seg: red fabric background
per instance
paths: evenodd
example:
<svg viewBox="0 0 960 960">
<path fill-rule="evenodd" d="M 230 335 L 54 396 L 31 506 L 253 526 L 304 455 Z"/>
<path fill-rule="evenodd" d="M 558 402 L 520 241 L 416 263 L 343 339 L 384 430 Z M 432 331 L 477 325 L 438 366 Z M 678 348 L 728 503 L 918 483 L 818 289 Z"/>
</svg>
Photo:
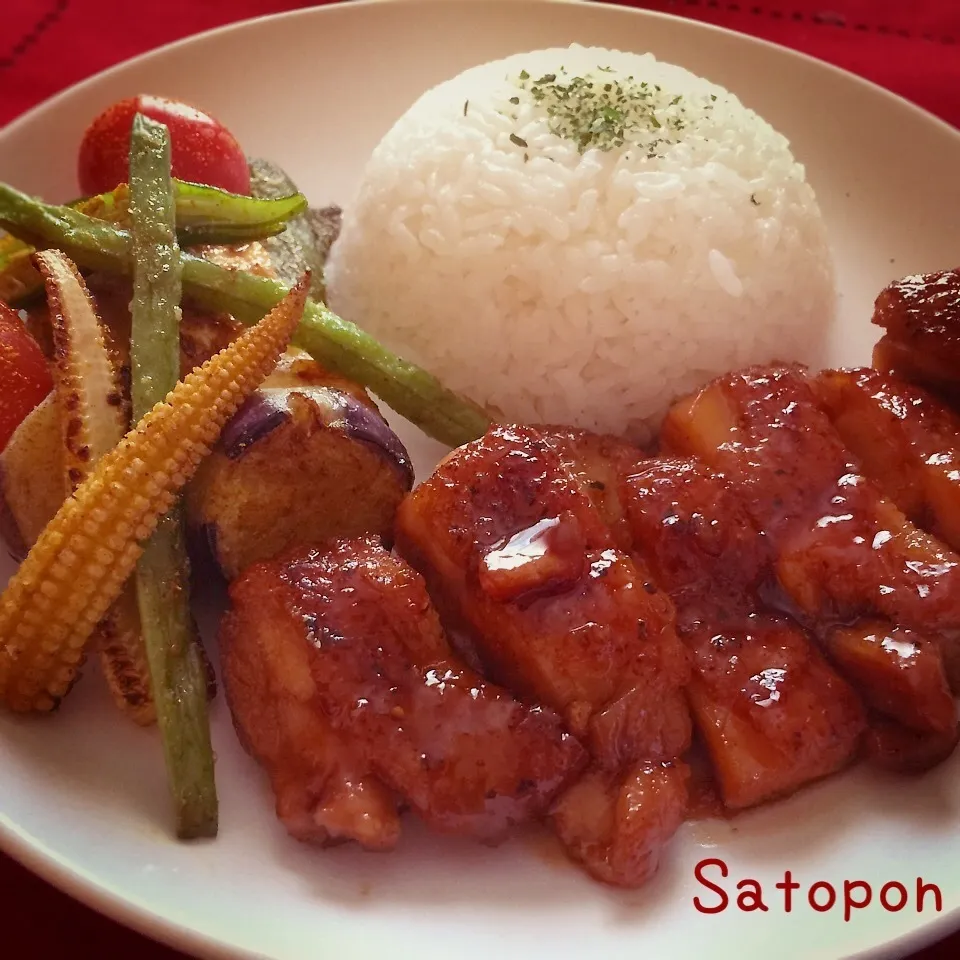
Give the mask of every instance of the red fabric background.
<svg viewBox="0 0 960 960">
<path fill-rule="evenodd" d="M 700 19 L 790 46 L 860 74 L 912 100 L 960 127 L 960 4 L 954 0 L 759 0 L 740 2 L 721 0 L 620 0 L 628 4 Z M 167 42 L 233 21 L 308 5 L 287 0 L 0 0 L 0 124 L 6 123 L 35 104 L 88 75 Z M 124 930 L 65 897 L 0 854 L 0 916 L 3 920 L 2 955 L 32 960 L 67 956 L 175 960 L 179 955 Z M 916 956 L 915 960 L 952 960 L 960 955 L 960 934 Z"/>
<path fill-rule="evenodd" d="M 960 7 L 954 0 L 817 0 L 619 0 L 623 3 L 700 19 L 791 46 L 854 71 L 922 105 L 956 125 L 960 125 Z M 0 36 L 0 123 L 5 123 L 31 106 L 84 77 L 156 46 L 232 21 L 308 5 L 291 0 L 15 0 L 4 0 Z"/>
</svg>

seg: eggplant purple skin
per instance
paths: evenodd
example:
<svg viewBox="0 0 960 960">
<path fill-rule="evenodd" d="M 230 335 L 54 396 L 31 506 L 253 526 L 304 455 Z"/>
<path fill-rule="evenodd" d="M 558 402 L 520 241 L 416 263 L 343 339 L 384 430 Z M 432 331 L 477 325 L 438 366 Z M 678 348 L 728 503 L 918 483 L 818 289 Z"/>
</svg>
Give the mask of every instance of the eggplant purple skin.
<svg viewBox="0 0 960 960">
<path fill-rule="evenodd" d="M 414 481 L 414 471 L 409 455 L 401 441 L 376 410 L 357 401 L 348 395 L 342 394 L 346 401 L 343 418 L 340 425 L 342 430 L 348 437 L 374 445 L 388 454 L 404 477 L 407 488 L 412 488 Z"/>
<path fill-rule="evenodd" d="M 228 422 L 223 429 L 220 440 L 220 446 L 227 457 L 232 460 L 239 460 L 251 446 L 292 417 L 291 413 L 285 400 L 273 397 L 258 391 L 251 395 Z"/>
<path fill-rule="evenodd" d="M 221 434 L 220 447 L 230 460 L 239 460 L 250 447 L 292 417 L 289 400 L 291 394 L 299 394 L 312 401 L 324 424 L 352 439 L 370 444 L 388 455 L 404 479 L 408 489 L 412 488 L 414 480 L 413 467 L 407 450 L 377 410 L 349 394 L 331 387 L 313 385 L 287 389 L 262 389 L 253 394 L 228 423 Z"/>
</svg>

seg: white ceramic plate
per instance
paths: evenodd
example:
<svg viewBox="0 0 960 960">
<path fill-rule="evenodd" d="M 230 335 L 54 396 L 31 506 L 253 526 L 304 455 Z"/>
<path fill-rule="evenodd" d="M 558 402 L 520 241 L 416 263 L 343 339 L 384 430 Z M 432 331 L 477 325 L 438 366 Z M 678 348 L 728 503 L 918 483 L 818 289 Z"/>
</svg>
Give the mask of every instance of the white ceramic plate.
<svg viewBox="0 0 960 960">
<path fill-rule="evenodd" d="M 222 699 L 213 710 L 222 810 L 219 840 L 187 846 L 171 841 L 163 769 L 155 736 L 120 722 L 96 677 L 89 677 L 51 720 L 0 719 L 0 838 L 6 850 L 72 894 L 129 925 L 198 955 L 309 960 L 316 957 L 417 958 L 524 956 L 634 958 L 751 958 L 774 954 L 783 960 L 905 953 L 960 921 L 960 755 L 926 777 L 900 780 L 859 769 L 732 822 L 684 826 L 659 877 L 642 891 L 622 894 L 593 884 L 533 832 L 496 850 L 427 836 L 411 823 L 398 853 L 378 856 L 347 848 L 322 853 L 291 841 L 275 819 L 265 779 L 237 745 Z M 960 262 L 960 135 L 923 112 L 844 72 L 745 37 L 676 19 L 605 6 L 514 0 L 397 0 L 327 7 L 243 24 L 180 43 L 109 71 L 61 95 L 0 132 L 0 178 L 55 200 L 75 196 L 74 154 L 85 123 L 110 101 L 149 91 L 198 103 L 226 121 L 250 153 L 271 157 L 286 167 L 315 203 L 348 201 L 363 159 L 395 118 L 427 87 L 470 65 L 521 50 L 576 41 L 653 52 L 724 84 L 788 135 L 820 196 L 835 244 L 843 301 L 829 360 L 836 363 L 867 362 L 875 331 L 868 323 L 872 299 L 886 282 L 905 273 L 953 266 Z M 910 905 L 895 914 L 873 905 L 846 922 L 840 909 L 816 914 L 802 897 L 789 914 L 773 886 L 787 868 L 804 887 L 816 881 L 868 880 L 876 887 L 895 879 L 912 891 Z M 717 900 L 694 880 L 694 864 L 710 856 L 729 863 L 728 889 L 742 876 L 763 881 L 768 912 L 701 914 L 691 899 Z M 918 876 L 941 887 L 944 911 L 918 913 L 913 900 Z M 438 451 L 406 431 L 423 471 Z"/>
</svg>

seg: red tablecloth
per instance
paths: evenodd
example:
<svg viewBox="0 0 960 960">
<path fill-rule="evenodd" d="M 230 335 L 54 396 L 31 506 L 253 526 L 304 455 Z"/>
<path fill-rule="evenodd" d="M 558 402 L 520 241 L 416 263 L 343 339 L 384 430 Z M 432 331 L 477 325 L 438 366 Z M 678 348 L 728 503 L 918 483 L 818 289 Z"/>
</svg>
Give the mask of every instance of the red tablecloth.
<svg viewBox="0 0 960 960">
<path fill-rule="evenodd" d="M 633 0 L 633 4 L 715 23 L 794 47 L 860 74 L 916 102 L 960 127 L 960 4 L 953 0 L 747 0 Z M 4 123 L 63 88 L 99 70 L 169 41 L 232 21 L 309 5 L 289 0 L 0 0 L 0 123 Z M 176 954 L 124 930 L 65 897 L 0 854 L 0 916 L 3 920 L 2 955 L 31 960 L 70 956 L 175 960 Z M 915 960 L 960 957 L 959 935 L 916 956 Z"/>
</svg>

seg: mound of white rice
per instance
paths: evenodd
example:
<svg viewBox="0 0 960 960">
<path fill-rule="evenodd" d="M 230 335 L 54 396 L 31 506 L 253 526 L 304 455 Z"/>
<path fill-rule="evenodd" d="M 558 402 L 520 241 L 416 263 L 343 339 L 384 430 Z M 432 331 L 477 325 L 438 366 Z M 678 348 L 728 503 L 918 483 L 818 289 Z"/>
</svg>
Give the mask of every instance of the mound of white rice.
<svg viewBox="0 0 960 960">
<path fill-rule="evenodd" d="M 513 421 L 562 423 L 640 437 L 661 418 L 670 401 L 725 370 L 772 359 L 811 361 L 834 311 L 833 271 L 825 231 L 815 197 L 785 138 L 725 89 L 651 56 L 576 46 L 528 53 L 473 68 L 424 94 L 382 139 L 365 168 L 357 198 L 348 207 L 327 271 L 331 306 L 455 388 Z"/>
</svg>

